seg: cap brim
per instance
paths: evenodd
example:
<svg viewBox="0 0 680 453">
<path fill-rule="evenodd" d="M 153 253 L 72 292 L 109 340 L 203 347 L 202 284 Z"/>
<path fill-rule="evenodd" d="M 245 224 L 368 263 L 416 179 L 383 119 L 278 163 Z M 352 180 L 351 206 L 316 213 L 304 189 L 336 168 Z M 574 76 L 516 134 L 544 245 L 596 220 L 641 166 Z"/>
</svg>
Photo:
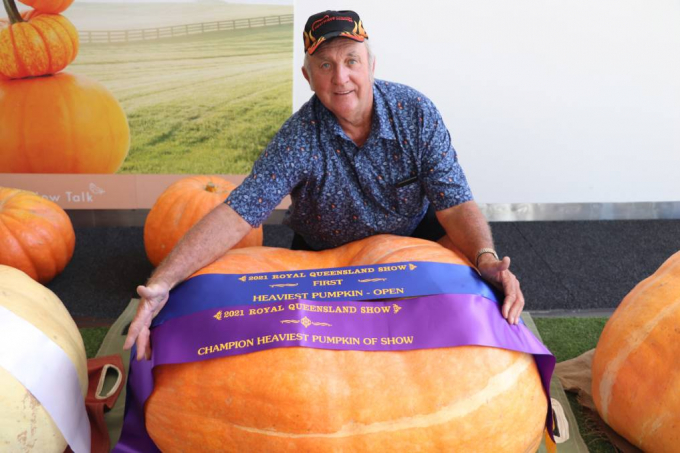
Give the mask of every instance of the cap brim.
<svg viewBox="0 0 680 453">
<path fill-rule="evenodd" d="M 358 42 L 362 42 L 366 39 L 364 36 L 351 34 L 345 31 L 333 31 L 319 37 L 313 45 L 309 47 L 306 51 L 309 55 L 312 55 L 322 43 L 326 42 L 333 38 L 340 37 L 351 39 Z"/>
</svg>

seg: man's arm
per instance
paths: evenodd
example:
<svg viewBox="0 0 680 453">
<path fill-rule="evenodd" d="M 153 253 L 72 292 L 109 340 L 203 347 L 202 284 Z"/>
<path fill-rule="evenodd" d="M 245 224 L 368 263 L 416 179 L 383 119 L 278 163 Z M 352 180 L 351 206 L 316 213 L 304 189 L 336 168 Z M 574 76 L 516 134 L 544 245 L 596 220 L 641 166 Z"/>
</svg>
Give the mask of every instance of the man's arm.
<svg viewBox="0 0 680 453">
<path fill-rule="evenodd" d="M 170 289 L 198 270 L 219 258 L 251 231 L 252 227 L 227 205 L 222 202 L 188 231 L 164 261 L 160 264 L 146 284 L 138 287 L 137 291 L 141 298 L 136 315 L 130 326 L 124 347 L 127 350 L 137 343 L 137 360 L 143 357 L 150 358 L 149 329 L 153 318 L 167 302 Z"/>
<path fill-rule="evenodd" d="M 517 324 L 524 305 L 524 297 L 520 288 L 519 281 L 509 269 L 510 263 L 510 258 L 506 256 L 502 260 L 498 260 L 490 253 L 481 254 L 477 263 L 477 253 L 484 248 L 493 248 L 493 242 L 490 228 L 485 218 L 473 200 L 436 212 L 438 220 L 445 230 L 448 238 L 455 248 L 461 251 L 478 269 L 483 278 L 498 287 L 504 289 L 505 297 L 502 309 L 502 314 L 510 324 Z"/>
</svg>

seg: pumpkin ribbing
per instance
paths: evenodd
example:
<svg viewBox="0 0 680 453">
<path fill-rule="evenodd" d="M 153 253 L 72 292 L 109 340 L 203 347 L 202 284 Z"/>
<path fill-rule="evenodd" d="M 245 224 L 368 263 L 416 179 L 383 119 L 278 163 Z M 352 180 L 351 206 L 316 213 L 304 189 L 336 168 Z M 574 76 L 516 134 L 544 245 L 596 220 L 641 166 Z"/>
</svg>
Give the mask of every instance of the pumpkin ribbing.
<svg viewBox="0 0 680 453">
<path fill-rule="evenodd" d="M 170 186 L 161 194 L 150 211 L 145 222 L 144 231 L 144 242 L 147 255 L 152 264 L 156 266 L 168 255 L 188 230 L 215 207 L 222 203 L 235 188 L 234 184 L 222 178 L 214 176 L 194 176 L 181 179 Z M 263 238 L 262 227 L 254 229 L 232 248 L 260 246 Z"/>
<path fill-rule="evenodd" d="M 61 72 L 53 76 L 25 79 L 0 81 L 0 136 L 4 138 L 0 143 L 0 173 L 115 173 L 127 155 L 130 143 L 130 136 L 126 115 L 117 100 L 104 86 L 88 77 Z"/>
<path fill-rule="evenodd" d="M 32 192 L 0 187 L 0 264 L 8 265 L 23 271 L 32 278 L 42 283 L 46 283 L 51 280 L 64 269 L 72 257 L 75 245 L 75 234 L 69 217 L 58 205 Z"/>
<path fill-rule="evenodd" d="M 639 283 L 623 300 L 607 323 L 598 342 L 592 364 L 592 394 L 597 409 L 604 421 L 633 444 L 646 451 L 653 452 L 676 451 L 680 440 L 677 427 L 680 420 L 680 342 L 680 265 L 680 252 L 672 256 L 651 276 Z"/>
<path fill-rule="evenodd" d="M 77 55 L 79 46 L 78 32 L 67 18 L 58 14 L 45 14 L 34 10 L 23 13 L 19 17 L 13 0 L 3 0 L 10 19 L 8 23 L 0 23 L 0 76 L 12 79 L 16 79 L 54 74 L 62 70 L 72 62 Z"/>
<path fill-rule="evenodd" d="M 547 402 L 533 358 L 526 354 L 493 348 L 467 346 L 454 348 L 427 349 L 396 352 L 334 351 L 305 348 L 283 348 L 187 364 L 159 366 L 155 371 L 155 389 L 146 406 L 147 430 L 163 451 L 188 451 L 197 448 L 233 451 L 465 451 L 533 451 L 541 441 L 547 407 Z M 410 261 L 435 261 L 466 264 L 466 259 L 432 242 L 416 239 L 381 235 L 322 252 L 303 252 L 269 248 L 251 248 L 235 250 L 198 273 L 234 273 L 238 274 Z M 499 430 L 507 422 L 513 429 Z"/>
</svg>

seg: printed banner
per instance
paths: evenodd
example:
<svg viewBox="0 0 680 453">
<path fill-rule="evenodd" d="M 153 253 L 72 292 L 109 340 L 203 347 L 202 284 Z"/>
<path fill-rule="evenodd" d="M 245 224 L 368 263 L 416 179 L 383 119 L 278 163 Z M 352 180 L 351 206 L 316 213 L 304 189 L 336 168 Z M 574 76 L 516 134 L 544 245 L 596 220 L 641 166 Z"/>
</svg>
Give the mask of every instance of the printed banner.
<svg viewBox="0 0 680 453">
<path fill-rule="evenodd" d="M 443 286 L 422 286 L 418 289 L 434 295 L 401 300 L 373 301 L 325 301 L 300 298 L 275 302 L 261 302 L 256 299 L 243 302 L 215 304 L 214 294 L 221 295 L 220 301 L 230 301 L 235 293 L 233 279 L 213 278 L 226 276 L 208 275 L 194 277 L 172 292 L 166 308 L 175 312 L 175 316 L 163 316 L 164 321 L 152 329 L 153 356 L 149 362 L 131 358 L 123 433 L 114 452 L 159 451 L 144 429 L 144 404 L 153 390 L 152 368 L 157 365 L 191 362 L 281 347 L 305 347 L 340 350 L 391 351 L 473 345 L 496 347 L 534 354 L 549 403 L 549 385 L 555 361 L 552 355 L 524 325 L 510 325 L 501 316 L 498 301 L 490 288 L 477 274 L 451 271 L 464 266 L 420 262 L 414 265 L 434 274 L 432 281 L 442 280 L 437 269 L 455 283 L 445 289 L 458 288 L 458 294 L 437 293 Z M 403 289 L 409 287 L 409 263 L 395 263 L 392 271 Z M 321 275 L 325 278 L 362 275 L 356 271 L 378 266 L 357 267 L 322 270 L 339 272 L 346 270 L 354 273 Z M 313 279 L 320 276 L 304 270 L 305 274 L 286 278 Z M 545 419 L 548 429 L 553 429 L 550 409 Z M 270 276 L 286 273 L 267 273 L 268 279 L 251 281 L 278 281 Z M 478 290 L 468 293 L 461 292 L 461 288 Z M 193 311 L 178 310 L 178 307 L 191 307 Z M 395 297 L 385 292 L 381 298 Z"/>
<path fill-rule="evenodd" d="M 191 303 L 168 303 L 154 320 L 153 327 L 158 326 L 167 320 L 205 309 L 245 304 L 259 304 L 278 301 L 309 300 L 339 301 L 413 297 L 434 294 L 478 294 L 491 300 L 498 300 L 492 288 L 479 278 L 475 270 L 468 266 L 458 264 L 414 261 L 374 265 L 239 275 L 221 274 L 205 274 L 194 277 L 175 288 L 172 293 L 175 298 L 191 300 Z"/>
</svg>

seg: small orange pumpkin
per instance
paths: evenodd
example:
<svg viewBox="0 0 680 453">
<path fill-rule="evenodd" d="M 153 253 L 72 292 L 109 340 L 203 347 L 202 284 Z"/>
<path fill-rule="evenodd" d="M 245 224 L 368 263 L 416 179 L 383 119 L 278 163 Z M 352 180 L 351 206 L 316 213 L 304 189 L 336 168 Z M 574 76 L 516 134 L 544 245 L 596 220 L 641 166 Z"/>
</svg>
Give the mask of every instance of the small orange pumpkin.
<svg viewBox="0 0 680 453">
<path fill-rule="evenodd" d="M 396 352 L 340 351 L 290 347 L 184 364 L 157 366 L 154 371 L 155 388 L 145 407 L 147 432 L 162 451 L 236 451 L 319 452 L 338 451 L 393 452 L 397 451 L 498 452 L 535 452 L 542 439 L 548 402 L 533 357 L 524 353 L 488 347 L 466 346 Z M 196 274 L 213 273 L 238 274 L 336 267 L 410 261 L 434 261 L 470 265 L 464 257 L 430 241 L 386 235 L 380 235 L 321 252 L 293 251 L 279 248 L 255 247 L 233 250 Z"/>
<path fill-rule="evenodd" d="M 54 14 L 58 14 L 64 11 L 72 4 L 74 0 L 19 0 L 21 3 L 32 7 L 36 10 L 45 13 Z"/>
<path fill-rule="evenodd" d="M 74 60 L 77 55 L 79 46 L 78 32 L 68 19 L 58 14 L 43 14 L 35 10 L 19 15 L 13 0 L 5 0 L 5 4 L 9 17 L 9 22 L 0 22 L 0 76 L 7 78 L 14 79 L 54 74 L 62 70 Z"/>
<path fill-rule="evenodd" d="M 172 184 L 161 194 L 148 214 L 144 229 L 144 240 L 147 256 L 153 265 L 157 266 L 171 251 L 188 230 L 215 207 L 224 201 L 235 187 L 231 182 L 215 176 L 195 176 L 182 179 Z M 261 246 L 263 238 L 262 227 L 251 230 L 234 248 Z"/>
<path fill-rule="evenodd" d="M 0 80 L 0 173 L 115 173 L 127 155 L 130 143 L 130 135 L 126 115 L 113 95 L 100 83 L 82 75 L 75 75 L 63 72 L 52 76 L 15 80 Z"/>
<path fill-rule="evenodd" d="M 66 267 L 73 255 L 75 244 L 75 234 L 69 217 L 58 205 L 32 192 L 17 189 L 0 187 L 0 263 L 21 270 L 40 283 L 44 284 L 50 281 Z"/>
<path fill-rule="evenodd" d="M 645 452 L 677 452 L 680 439 L 680 251 L 672 256 L 652 275 L 638 284 L 623 300 L 605 326 L 597 345 L 592 364 L 592 394 L 598 412 L 604 421 L 616 431 Z"/>
</svg>

